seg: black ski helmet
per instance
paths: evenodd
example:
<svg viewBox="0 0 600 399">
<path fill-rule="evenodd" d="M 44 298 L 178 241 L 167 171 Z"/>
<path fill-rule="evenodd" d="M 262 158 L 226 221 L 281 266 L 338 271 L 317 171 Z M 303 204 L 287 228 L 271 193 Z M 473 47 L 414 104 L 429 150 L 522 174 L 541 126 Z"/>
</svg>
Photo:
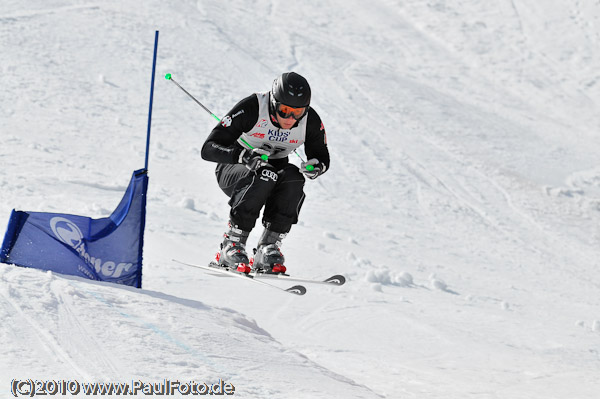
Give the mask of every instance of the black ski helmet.
<svg viewBox="0 0 600 399">
<path fill-rule="evenodd" d="M 273 109 L 276 109 L 275 103 L 280 103 L 294 108 L 307 107 L 309 106 L 311 97 L 311 89 L 306 79 L 293 71 L 284 73 L 274 80 L 271 92 Z"/>
</svg>

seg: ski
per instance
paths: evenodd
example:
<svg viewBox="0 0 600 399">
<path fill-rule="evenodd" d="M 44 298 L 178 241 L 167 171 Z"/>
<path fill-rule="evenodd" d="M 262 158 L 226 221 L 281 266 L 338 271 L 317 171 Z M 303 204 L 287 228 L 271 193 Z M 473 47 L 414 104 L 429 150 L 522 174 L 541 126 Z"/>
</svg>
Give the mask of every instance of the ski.
<svg viewBox="0 0 600 399">
<path fill-rule="evenodd" d="M 253 272 L 249 274 L 258 279 L 276 279 L 288 281 L 292 282 L 296 282 L 316 284 L 332 285 L 339 286 L 345 284 L 346 280 L 343 275 L 334 275 L 324 280 L 311 279 L 307 278 L 300 278 L 291 276 L 287 274 L 279 274 L 261 273 Z"/>
<path fill-rule="evenodd" d="M 192 264 L 183 262 L 173 259 L 174 262 L 187 266 L 202 269 L 206 271 L 213 272 L 222 275 L 235 277 L 243 279 L 257 283 L 282 291 L 290 293 L 297 295 L 304 295 L 306 292 L 306 288 L 301 285 L 296 285 L 286 289 L 273 284 L 268 283 L 259 279 L 255 279 L 253 274 L 245 274 L 229 270 L 219 266 L 208 266 Z"/>
</svg>

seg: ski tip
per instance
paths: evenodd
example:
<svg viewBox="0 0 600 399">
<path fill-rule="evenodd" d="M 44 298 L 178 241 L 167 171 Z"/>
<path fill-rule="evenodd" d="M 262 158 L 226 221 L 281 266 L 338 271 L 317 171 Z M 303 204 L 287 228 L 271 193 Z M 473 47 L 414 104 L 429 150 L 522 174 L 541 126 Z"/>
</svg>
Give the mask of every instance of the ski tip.
<svg viewBox="0 0 600 399">
<path fill-rule="evenodd" d="M 300 285 L 295 285 L 297 286 L 294 286 L 285 290 L 285 291 L 298 295 L 303 295 L 306 293 L 306 289 L 305 287 Z"/>
<path fill-rule="evenodd" d="M 346 278 L 342 275 L 334 275 L 323 281 L 334 285 L 336 285 L 340 286 L 346 283 Z"/>
</svg>

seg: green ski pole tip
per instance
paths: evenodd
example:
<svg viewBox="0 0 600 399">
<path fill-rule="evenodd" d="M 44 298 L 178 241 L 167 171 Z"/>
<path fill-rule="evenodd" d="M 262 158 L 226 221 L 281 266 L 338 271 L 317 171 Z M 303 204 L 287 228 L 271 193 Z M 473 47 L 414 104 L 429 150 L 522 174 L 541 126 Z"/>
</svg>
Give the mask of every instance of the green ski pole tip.
<svg viewBox="0 0 600 399">
<path fill-rule="evenodd" d="M 169 73 L 165 75 L 165 79 L 170 80 L 171 80 L 171 74 Z"/>
<path fill-rule="evenodd" d="M 268 155 L 264 154 L 262 156 L 261 154 L 261 159 L 266 162 L 267 160 L 268 162 Z"/>
</svg>

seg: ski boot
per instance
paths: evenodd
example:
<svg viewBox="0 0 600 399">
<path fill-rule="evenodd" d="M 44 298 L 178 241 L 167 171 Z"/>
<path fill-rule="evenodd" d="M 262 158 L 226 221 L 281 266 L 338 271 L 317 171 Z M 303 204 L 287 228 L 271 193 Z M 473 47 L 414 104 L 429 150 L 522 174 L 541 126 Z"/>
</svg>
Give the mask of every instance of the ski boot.
<svg viewBox="0 0 600 399">
<path fill-rule="evenodd" d="M 251 271 L 250 262 L 245 247 L 246 242 L 250 232 L 241 230 L 230 222 L 229 225 L 229 229 L 224 235 L 224 240 L 221 244 L 221 250 L 216 255 L 216 262 L 219 266 L 227 268 L 230 270 L 247 274 Z"/>
<path fill-rule="evenodd" d="M 265 229 L 259 241 L 258 246 L 254 251 L 254 256 L 251 260 L 251 264 L 252 270 L 259 273 L 276 274 L 282 274 L 286 272 L 286 268 L 284 264 L 285 259 L 280 249 L 281 241 L 287 235 L 284 233 L 279 233 L 266 229 Z"/>
</svg>

